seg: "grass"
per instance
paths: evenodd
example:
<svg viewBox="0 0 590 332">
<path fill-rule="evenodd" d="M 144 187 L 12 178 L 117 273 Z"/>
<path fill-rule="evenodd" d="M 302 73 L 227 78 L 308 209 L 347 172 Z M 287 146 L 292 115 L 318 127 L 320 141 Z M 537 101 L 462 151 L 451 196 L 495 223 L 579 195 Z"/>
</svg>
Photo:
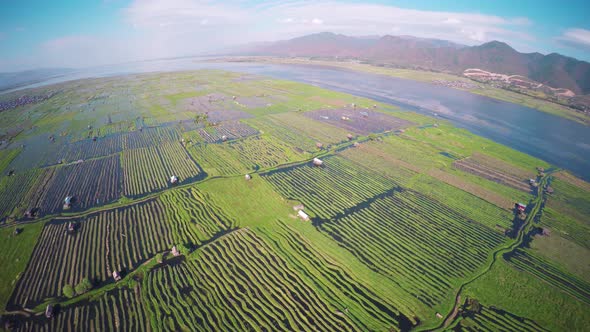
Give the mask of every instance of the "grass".
<svg viewBox="0 0 590 332">
<path fill-rule="evenodd" d="M 0 304 L 3 310 L 11 295 L 14 287 L 17 281 L 26 267 L 44 225 L 43 221 L 26 225 L 19 225 L 18 227 L 23 229 L 19 235 L 14 235 L 14 227 L 6 227 L 0 228 L 0 251 L 3 253 L 0 256 L 0 265 L 3 267 L 0 270 L 0 280 L 3 280 L 0 284 Z"/>
<path fill-rule="evenodd" d="M 540 255 L 552 261 L 557 262 L 569 272 L 574 274 L 580 278 L 584 279 L 588 282 L 590 282 L 590 249 L 579 245 L 556 234 L 553 233 L 549 236 L 536 236 L 531 244 L 531 251 Z"/>
<path fill-rule="evenodd" d="M 516 315 L 528 318 L 536 322 L 543 327 L 556 331 L 578 331 L 585 330 L 590 319 L 590 312 L 584 303 L 569 296 L 529 274 L 518 270 L 500 260 L 494 266 L 490 272 L 467 287 L 464 292 L 465 296 L 469 296 L 477 299 L 488 306 L 494 306 L 510 312 Z"/>
</svg>

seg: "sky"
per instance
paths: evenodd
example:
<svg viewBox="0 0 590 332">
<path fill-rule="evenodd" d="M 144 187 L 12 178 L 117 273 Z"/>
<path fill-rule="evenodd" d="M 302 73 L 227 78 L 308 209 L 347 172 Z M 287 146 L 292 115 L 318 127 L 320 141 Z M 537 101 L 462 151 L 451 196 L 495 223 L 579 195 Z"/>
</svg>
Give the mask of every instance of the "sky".
<svg viewBox="0 0 590 332">
<path fill-rule="evenodd" d="M 39 68 L 76 68 L 158 58 L 197 55 L 253 42 L 282 40 L 313 33 L 326 31 L 356 36 L 371 35 L 408 35 L 449 40 L 466 45 L 476 45 L 493 40 L 505 41 L 520 52 L 559 53 L 590 62 L 590 1 L 502 0 L 483 1 L 463 0 L 337 1 L 272 0 L 268 1 L 242 0 L 218 1 L 186 0 L 62 0 L 42 1 L 20 0 L 0 0 L 0 72 Z"/>
</svg>

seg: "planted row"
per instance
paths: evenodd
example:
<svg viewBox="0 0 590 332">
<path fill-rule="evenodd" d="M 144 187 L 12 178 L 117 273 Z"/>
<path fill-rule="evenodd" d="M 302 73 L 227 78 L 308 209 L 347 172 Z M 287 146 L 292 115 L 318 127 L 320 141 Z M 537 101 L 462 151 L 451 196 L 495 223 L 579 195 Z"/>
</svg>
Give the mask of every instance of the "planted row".
<svg viewBox="0 0 590 332">
<path fill-rule="evenodd" d="M 269 172 L 262 175 L 264 179 L 268 180 L 279 193 L 288 198 L 298 200 L 305 204 L 306 209 L 310 210 L 320 219 L 327 220 L 339 214 L 343 214 L 365 201 L 385 192 L 397 188 L 397 184 L 389 179 L 355 166 L 352 162 L 340 157 L 329 157 L 324 159 L 324 167 L 316 167 L 309 165 L 305 165 Z"/>
<path fill-rule="evenodd" d="M 190 157 L 180 143 L 164 143 L 157 146 L 144 148 L 125 150 L 122 155 L 123 164 L 124 182 L 123 191 L 126 196 L 135 196 L 144 194 L 163 189 L 170 186 L 170 176 L 177 176 L 181 183 L 195 178 L 201 173 L 201 169 Z"/>
<path fill-rule="evenodd" d="M 63 210 L 65 196 L 72 196 L 72 209 L 86 209 L 90 207 L 104 204 L 110 202 L 119 198 L 121 193 L 121 169 L 120 160 L 118 154 L 105 158 L 86 161 L 80 163 L 54 168 L 54 172 L 47 172 L 43 187 L 35 188 L 39 191 L 34 201 L 31 202 L 30 207 L 39 209 L 40 213 L 47 214 L 55 213 Z"/>
<path fill-rule="evenodd" d="M 142 304 L 138 287 L 135 291 L 124 289 L 117 290 L 106 294 L 97 299 L 74 306 L 56 310 L 52 319 L 43 319 L 45 318 L 18 321 L 15 331 L 113 331 L 117 330 L 122 331 L 151 331 L 149 323 L 149 318 Z"/>
<path fill-rule="evenodd" d="M 466 278 L 484 264 L 490 252 L 504 241 L 503 236 L 480 224 L 470 220 L 453 210 L 421 194 L 409 190 L 405 190 L 389 196 L 377 199 L 359 210 L 331 221 L 322 223 L 319 227 L 321 231 L 325 232 L 374 270 L 389 277 L 425 304 L 431 306 L 438 304 L 448 295 L 457 280 Z"/>
<path fill-rule="evenodd" d="M 152 325 L 153 330 L 230 331 L 263 330 L 271 331 L 349 331 L 358 329 L 347 315 L 324 301 L 316 291 L 308 284 L 282 259 L 271 248 L 252 232 L 246 229 L 233 232 L 196 251 L 190 259 L 183 263 L 154 270 L 144 278 L 142 290 L 153 316 Z"/>
</svg>

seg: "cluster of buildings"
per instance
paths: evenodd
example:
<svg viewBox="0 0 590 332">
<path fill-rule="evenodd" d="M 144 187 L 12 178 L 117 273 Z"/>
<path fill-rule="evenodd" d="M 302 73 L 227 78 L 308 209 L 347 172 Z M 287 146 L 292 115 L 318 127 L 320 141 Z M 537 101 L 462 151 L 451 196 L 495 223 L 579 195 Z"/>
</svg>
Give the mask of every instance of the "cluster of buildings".
<svg viewBox="0 0 590 332">
<path fill-rule="evenodd" d="M 22 96 L 18 98 L 10 100 L 0 102 L 0 112 L 8 110 L 29 104 L 38 103 L 46 100 L 50 98 L 53 94 L 46 94 L 48 95 L 32 96 Z"/>
</svg>

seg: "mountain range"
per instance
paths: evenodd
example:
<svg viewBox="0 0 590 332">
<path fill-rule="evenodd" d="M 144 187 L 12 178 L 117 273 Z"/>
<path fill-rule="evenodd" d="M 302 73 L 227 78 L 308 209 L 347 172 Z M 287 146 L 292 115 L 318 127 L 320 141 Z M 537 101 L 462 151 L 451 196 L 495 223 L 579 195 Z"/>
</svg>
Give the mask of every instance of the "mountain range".
<svg viewBox="0 0 590 332">
<path fill-rule="evenodd" d="M 494 41 L 475 46 L 467 46 L 443 40 L 420 38 L 409 36 L 375 36 L 355 37 L 327 32 L 324 32 L 282 41 L 261 43 L 242 48 L 232 54 L 251 55 L 294 56 L 340 58 L 353 58 L 382 64 L 421 69 L 426 69 L 461 74 L 467 69 L 476 68 L 491 72 L 509 75 L 521 75 L 551 87 L 568 89 L 577 94 L 590 94 L 590 63 L 555 53 L 545 55 L 538 53 L 520 53 L 504 42 Z"/>
</svg>

